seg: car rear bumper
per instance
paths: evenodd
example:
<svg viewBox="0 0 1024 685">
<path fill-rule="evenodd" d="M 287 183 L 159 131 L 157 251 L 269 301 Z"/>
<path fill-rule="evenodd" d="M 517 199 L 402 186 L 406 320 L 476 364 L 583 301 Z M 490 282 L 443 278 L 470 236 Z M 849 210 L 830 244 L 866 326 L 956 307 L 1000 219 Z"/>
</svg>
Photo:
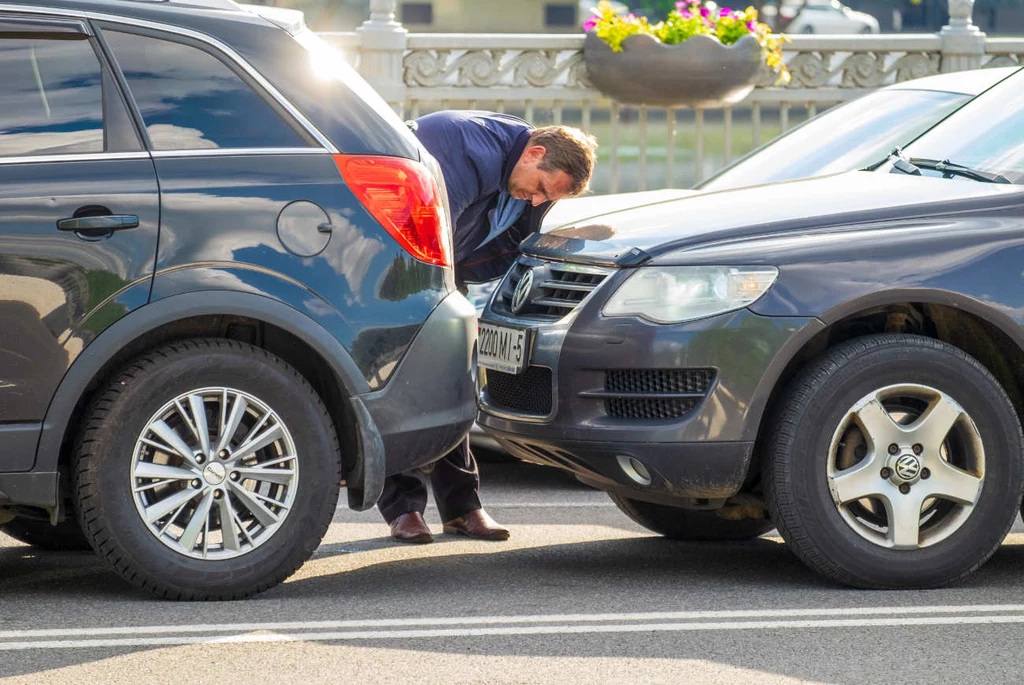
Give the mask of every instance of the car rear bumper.
<svg viewBox="0 0 1024 685">
<path fill-rule="evenodd" d="M 462 294 L 452 293 L 436 307 L 423 325 L 385 387 L 381 390 L 356 396 L 374 426 L 368 430 L 379 434 L 384 462 L 375 468 L 388 475 L 424 465 L 444 455 L 464 439 L 473 423 L 476 411 L 475 374 L 476 312 Z"/>
</svg>

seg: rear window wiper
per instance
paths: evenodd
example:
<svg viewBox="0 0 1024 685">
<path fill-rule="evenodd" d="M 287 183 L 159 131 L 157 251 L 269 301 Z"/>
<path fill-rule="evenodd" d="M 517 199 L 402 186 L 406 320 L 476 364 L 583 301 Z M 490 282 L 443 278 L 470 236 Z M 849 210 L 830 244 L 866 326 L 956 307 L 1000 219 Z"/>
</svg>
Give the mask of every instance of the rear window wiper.
<svg viewBox="0 0 1024 685">
<path fill-rule="evenodd" d="M 959 176 L 982 182 L 1012 184 L 1010 180 L 1001 174 L 974 169 L 964 165 L 953 163 L 949 159 L 937 160 L 918 158 L 911 158 L 904 161 L 918 169 L 934 170 L 946 175 Z M 900 170 L 906 173 L 913 173 L 913 171 Z"/>
</svg>

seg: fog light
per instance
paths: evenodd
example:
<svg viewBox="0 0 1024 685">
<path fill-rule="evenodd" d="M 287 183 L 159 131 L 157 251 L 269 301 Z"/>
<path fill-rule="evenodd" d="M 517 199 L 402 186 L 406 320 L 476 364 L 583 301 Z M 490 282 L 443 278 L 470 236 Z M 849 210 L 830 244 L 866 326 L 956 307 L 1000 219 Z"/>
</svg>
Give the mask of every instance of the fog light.
<svg viewBox="0 0 1024 685">
<path fill-rule="evenodd" d="M 639 484 L 645 486 L 650 485 L 652 481 L 650 474 L 646 467 L 634 457 L 619 455 L 617 459 L 621 469 L 630 479 Z"/>
</svg>

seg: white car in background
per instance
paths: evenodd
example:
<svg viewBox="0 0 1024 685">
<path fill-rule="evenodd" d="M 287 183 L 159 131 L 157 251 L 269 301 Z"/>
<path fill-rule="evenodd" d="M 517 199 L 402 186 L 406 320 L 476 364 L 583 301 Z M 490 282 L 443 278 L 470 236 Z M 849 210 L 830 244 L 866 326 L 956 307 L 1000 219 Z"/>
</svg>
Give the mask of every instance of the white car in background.
<svg viewBox="0 0 1024 685">
<path fill-rule="evenodd" d="M 877 34 L 880 30 L 878 20 L 869 14 L 850 9 L 837 0 L 808 0 L 801 11 L 802 0 L 784 0 L 778 10 L 781 20 L 776 19 L 776 25 L 782 27 L 781 32 L 788 34 Z"/>
</svg>

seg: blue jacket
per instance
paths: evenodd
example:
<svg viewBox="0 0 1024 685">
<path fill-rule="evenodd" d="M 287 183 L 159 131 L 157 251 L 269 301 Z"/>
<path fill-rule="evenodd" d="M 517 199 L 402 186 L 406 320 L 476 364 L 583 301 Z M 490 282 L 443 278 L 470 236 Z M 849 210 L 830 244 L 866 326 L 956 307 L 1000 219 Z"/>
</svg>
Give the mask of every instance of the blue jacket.
<svg viewBox="0 0 1024 685">
<path fill-rule="evenodd" d="M 424 146 L 437 160 L 443 172 L 452 216 L 457 281 L 464 283 L 489 281 L 501 277 L 509 268 L 518 254 L 518 246 L 529 234 L 538 231 L 543 217 L 552 203 L 527 208 L 522 215 L 509 229 L 480 248 L 490 229 L 488 212 L 496 206 L 500 190 L 506 187 L 512 170 L 527 144 L 532 128 L 527 122 L 509 115 L 478 111 L 440 111 L 416 119 L 415 134 Z"/>
</svg>

